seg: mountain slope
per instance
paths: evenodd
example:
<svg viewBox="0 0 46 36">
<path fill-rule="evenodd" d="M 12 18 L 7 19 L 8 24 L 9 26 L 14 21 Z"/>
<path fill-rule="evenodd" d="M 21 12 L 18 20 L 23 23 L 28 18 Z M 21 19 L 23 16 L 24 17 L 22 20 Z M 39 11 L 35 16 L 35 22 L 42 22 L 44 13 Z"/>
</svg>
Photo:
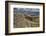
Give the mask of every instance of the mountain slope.
<svg viewBox="0 0 46 36">
<path fill-rule="evenodd" d="M 17 28 L 29 27 L 39 27 L 39 17 L 38 16 L 34 17 L 30 15 L 26 15 L 21 13 L 18 13 L 14 14 L 14 27 Z M 34 19 L 35 19 L 35 20 L 34 21 Z"/>
</svg>

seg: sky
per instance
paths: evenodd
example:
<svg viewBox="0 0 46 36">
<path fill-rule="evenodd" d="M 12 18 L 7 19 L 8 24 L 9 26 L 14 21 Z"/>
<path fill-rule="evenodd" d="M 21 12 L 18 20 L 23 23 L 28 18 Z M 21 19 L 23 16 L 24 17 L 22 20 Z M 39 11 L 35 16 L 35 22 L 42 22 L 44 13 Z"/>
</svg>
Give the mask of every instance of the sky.
<svg viewBox="0 0 46 36">
<path fill-rule="evenodd" d="M 22 13 L 35 16 L 39 16 L 39 10 L 41 9 L 35 8 L 14 8 L 14 12 L 17 13 Z"/>
</svg>

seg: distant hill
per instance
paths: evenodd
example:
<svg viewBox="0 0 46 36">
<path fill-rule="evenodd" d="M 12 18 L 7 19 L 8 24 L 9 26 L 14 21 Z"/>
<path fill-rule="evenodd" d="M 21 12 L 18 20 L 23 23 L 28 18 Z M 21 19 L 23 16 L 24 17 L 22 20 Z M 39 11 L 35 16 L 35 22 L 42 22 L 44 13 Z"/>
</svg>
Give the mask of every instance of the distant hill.
<svg viewBox="0 0 46 36">
<path fill-rule="evenodd" d="M 39 9 L 37 8 L 14 8 L 14 13 L 23 13 L 29 15 L 35 16 L 39 16 Z"/>
</svg>

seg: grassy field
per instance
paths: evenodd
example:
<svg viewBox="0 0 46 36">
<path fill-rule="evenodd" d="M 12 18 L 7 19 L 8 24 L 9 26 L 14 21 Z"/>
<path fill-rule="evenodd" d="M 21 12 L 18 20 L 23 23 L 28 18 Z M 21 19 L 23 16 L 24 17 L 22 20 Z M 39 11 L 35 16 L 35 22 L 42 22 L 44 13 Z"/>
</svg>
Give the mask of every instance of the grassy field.
<svg viewBox="0 0 46 36">
<path fill-rule="evenodd" d="M 14 14 L 14 28 L 19 28 L 30 27 L 39 27 L 39 16 L 35 16 L 27 15 L 21 13 L 18 13 Z"/>
</svg>

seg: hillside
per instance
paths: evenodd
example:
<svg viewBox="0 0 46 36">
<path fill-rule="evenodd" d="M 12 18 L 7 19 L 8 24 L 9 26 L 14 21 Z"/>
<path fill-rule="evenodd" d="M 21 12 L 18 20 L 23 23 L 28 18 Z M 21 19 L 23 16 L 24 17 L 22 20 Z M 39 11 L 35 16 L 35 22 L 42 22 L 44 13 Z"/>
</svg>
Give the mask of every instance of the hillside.
<svg viewBox="0 0 46 36">
<path fill-rule="evenodd" d="M 18 13 L 14 14 L 14 28 L 18 28 L 29 27 L 39 27 L 39 16 L 35 16 L 27 15 L 21 13 Z"/>
</svg>

